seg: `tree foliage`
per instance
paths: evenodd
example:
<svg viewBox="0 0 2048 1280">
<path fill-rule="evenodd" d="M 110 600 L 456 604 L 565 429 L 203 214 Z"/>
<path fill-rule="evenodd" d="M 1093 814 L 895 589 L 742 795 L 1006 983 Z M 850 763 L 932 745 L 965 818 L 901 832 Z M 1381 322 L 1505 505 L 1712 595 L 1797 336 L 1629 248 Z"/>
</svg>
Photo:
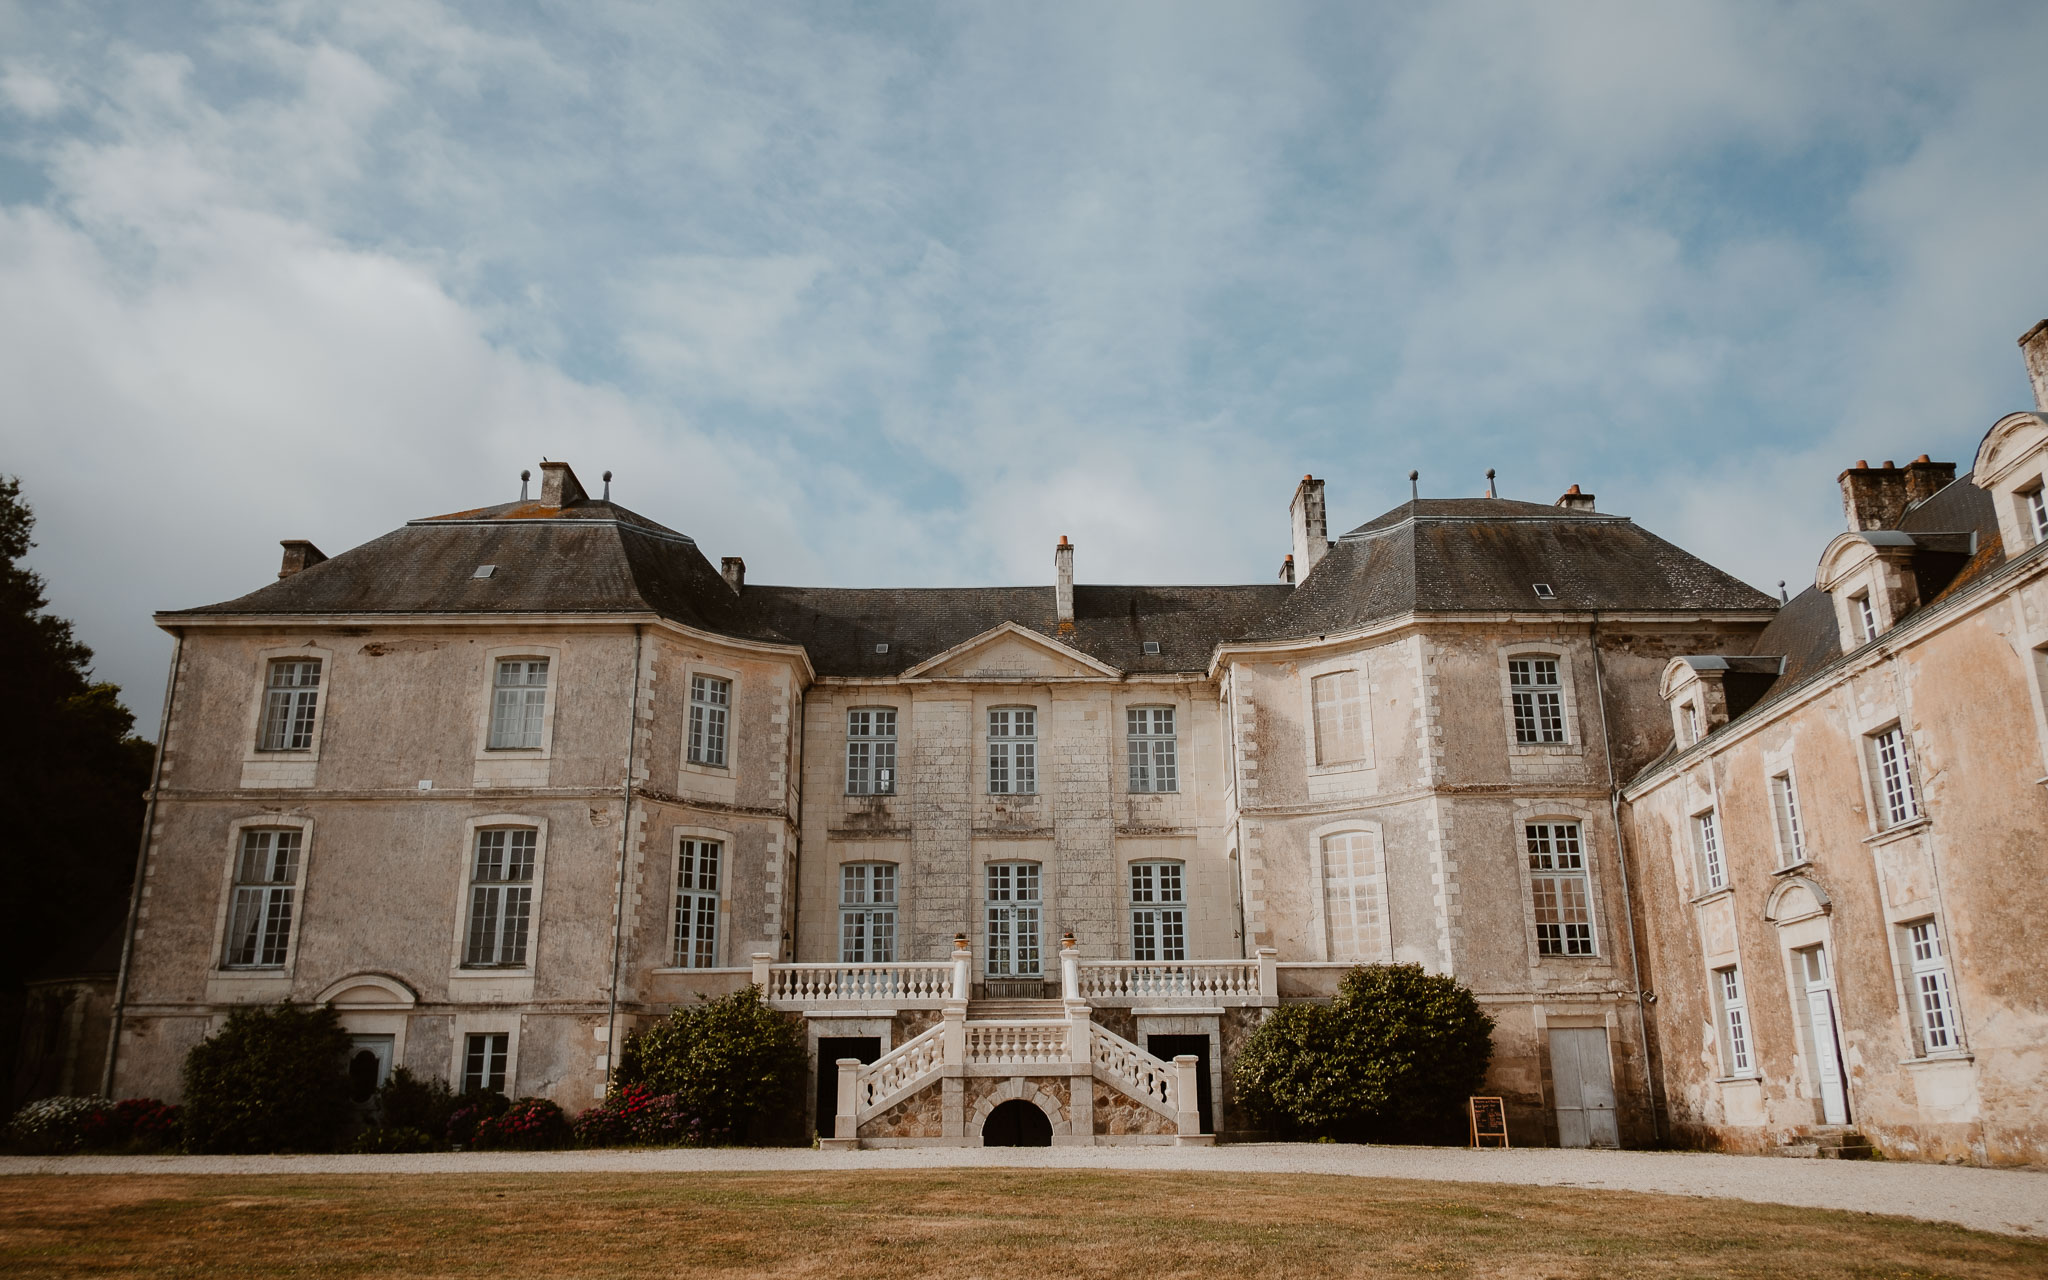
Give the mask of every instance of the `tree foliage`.
<svg viewBox="0 0 2048 1280">
<path fill-rule="evenodd" d="M 350 1040 L 332 1007 L 285 1004 L 236 1008 L 219 1031 L 193 1048 L 184 1063 L 184 1118 L 187 1147 L 199 1153 L 328 1152 L 347 1134 L 354 1112 L 346 1066 Z"/>
<path fill-rule="evenodd" d="M 1233 1070 L 1238 1099 L 1255 1120 L 1276 1132 L 1295 1137 L 1326 1137 L 1344 1141 L 1444 1141 L 1461 1131 L 1463 1102 L 1480 1088 L 1491 1059 L 1493 1022 L 1470 991 L 1451 977 L 1427 974 L 1418 964 L 1362 966 L 1345 975 L 1333 1003 L 1282 1005 L 1249 1039 Z"/>
<path fill-rule="evenodd" d="M 31 548 L 35 517 L 21 497 L 19 479 L 0 477 L 0 669 L 8 673 L 0 688 L 0 773 L 0 883 L 7 885 L 0 904 L 0 1061 L 17 1096 L 37 1093 L 40 1082 L 16 1073 L 24 981 L 39 971 L 81 964 L 124 920 L 152 760 L 152 744 L 132 736 L 133 716 L 120 704 L 118 687 L 92 680 L 92 651 L 75 637 L 71 622 L 48 613 L 45 581 L 21 563 Z"/>
<path fill-rule="evenodd" d="M 626 1043 L 614 1076 L 614 1089 L 641 1084 L 653 1095 L 673 1095 L 682 1111 L 693 1120 L 698 1140 L 710 1144 L 774 1145 L 795 1141 L 801 1132 L 809 1058 L 802 1033 L 794 1021 L 765 1003 L 758 988 L 750 986 L 729 996 L 679 1008 Z"/>
</svg>

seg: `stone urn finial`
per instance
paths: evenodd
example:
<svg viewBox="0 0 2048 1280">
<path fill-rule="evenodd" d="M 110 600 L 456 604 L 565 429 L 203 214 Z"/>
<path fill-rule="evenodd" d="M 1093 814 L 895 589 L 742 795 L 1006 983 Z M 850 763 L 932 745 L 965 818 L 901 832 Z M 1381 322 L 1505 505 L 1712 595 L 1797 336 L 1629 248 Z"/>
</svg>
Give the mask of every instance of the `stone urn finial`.
<svg viewBox="0 0 2048 1280">
<path fill-rule="evenodd" d="M 1062 943 L 1064 949 L 1074 949 L 1076 946 L 1076 940 L 1075 935 L 1071 929 L 1065 931 L 1063 938 Z"/>
<path fill-rule="evenodd" d="M 963 931 L 955 934 L 954 943 L 955 950 L 966 950 L 968 947 L 968 940 L 967 936 Z"/>
</svg>

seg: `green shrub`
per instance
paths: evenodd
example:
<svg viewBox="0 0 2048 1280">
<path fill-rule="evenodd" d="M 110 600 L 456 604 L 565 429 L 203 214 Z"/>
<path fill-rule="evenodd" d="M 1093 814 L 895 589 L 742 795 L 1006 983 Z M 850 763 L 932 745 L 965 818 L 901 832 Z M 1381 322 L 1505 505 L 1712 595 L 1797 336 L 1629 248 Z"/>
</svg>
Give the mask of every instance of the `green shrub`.
<svg viewBox="0 0 2048 1280">
<path fill-rule="evenodd" d="M 354 1152 L 362 1154 L 419 1153 L 446 1150 L 446 1143 L 417 1128 L 411 1127 L 387 1127 L 368 1130 L 359 1135 L 353 1147 Z"/>
<path fill-rule="evenodd" d="M 70 1154 L 84 1149 L 94 1133 L 104 1127 L 113 1104 L 107 1099 L 98 1097 L 52 1097 L 29 1102 L 14 1113 L 7 1127 L 7 1145 L 11 1150 L 24 1155 Z"/>
<path fill-rule="evenodd" d="M 444 1081 L 419 1077 L 403 1067 L 395 1067 L 376 1094 L 375 1110 L 379 1127 L 392 1130 L 410 1129 L 431 1135 L 443 1135 L 458 1100 Z"/>
<path fill-rule="evenodd" d="M 235 1009 L 221 1030 L 191 1049 L 184 1064 L 184 1127 L 187 1146 L 194 1151 L 236 1153 L 331 1151 L 351 1124 L 353 1110 L 345 1062 L 350 1042 L 331 1007 L 283 1004 Z"/>
<path fill-rule="evenodd" d="M 1365 966 L 1347 972 L 1331 1005 L 1283 1005 L 1251 1035 L 1233 1070 L 1238 1101 L 1254 1120 L 1281 1135 L 1356 1141 L 1452 1141 L 1462 1132 L 1464 1100 L 1481 1088 L 1491 1057 L 1493 1023 L 1469 990 L 1453 978 L 1428 974 L 1418 964 Z"/>
<path fill-rule="evenodd" d="M 795 1020 L 767 1006 L 758 988 L 750 986 L 729 996 L 680 1008 L 625 1043 L 613 1081 L 615 1090 L 639 1084 L 652 1096 L 674 1095 L 674 1129 L 704 1144 L 776 1145 L 800 1140 L 809 1060 L 804 1038 Z"/>
</svg>

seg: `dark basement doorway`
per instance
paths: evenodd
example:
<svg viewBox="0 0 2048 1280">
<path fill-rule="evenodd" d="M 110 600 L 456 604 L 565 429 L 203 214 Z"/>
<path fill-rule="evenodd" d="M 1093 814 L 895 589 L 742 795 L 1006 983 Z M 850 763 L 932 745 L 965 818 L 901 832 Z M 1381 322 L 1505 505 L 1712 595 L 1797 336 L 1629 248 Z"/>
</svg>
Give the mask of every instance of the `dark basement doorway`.
<svg viewBox="0 0 2048 1280">
<path fill-rule="evenodd" d="M 821 1137 L 833 1137 L 838 1095 L 838 1059 L 854 1058 L 865 1064 L 872 1064 L 881 1056 L 880 1037 L 820 1037 L 817 1050 L 816 1133 Z"/>
<path fill-rule="evenodd" d="M 1051 1122 L 1037 1105 L 1021 1099 L 1012 1099 L 994 1107 L 984 1123 L 982 1144 L 986 1147 L 1050 1147 L 1052 1138 Z"/>
<path fill-rule="evenodd" d="M 1150 1054 L 1169 1063 L 1179 1055 L 1197 1056 L 1197 1102 L 1200 1118 L 1200 1132 L 1206 1134 L 1214 1133 L 1210 1068 L 1210 1040 L 1208 1035 L 1151 1035 L 1146 1037 L 1146 1049 Z"/>
</svg>

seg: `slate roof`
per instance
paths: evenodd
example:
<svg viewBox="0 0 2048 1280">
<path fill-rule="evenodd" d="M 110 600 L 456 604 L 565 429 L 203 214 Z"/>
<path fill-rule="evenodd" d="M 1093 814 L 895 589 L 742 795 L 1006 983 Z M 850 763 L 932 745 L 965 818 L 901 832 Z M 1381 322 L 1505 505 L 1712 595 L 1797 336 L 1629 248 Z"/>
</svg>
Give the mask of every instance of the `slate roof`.
<svg viewBox="0 0 2048 1280">
<path fill-rule="evenodd" d="M 1057 625 L 1053 586 L 966 588 L 817 588 L 748 583 L 737 597 L 691 539 L 610 501 L 581 498 L 559 509 L 525 501 L 422 519 L 231 601 L 163 616 L 537 613 L 658 615 L 697 629 L 740 638 L 803 645 L 819 675 L 893 676 L 1006 622 L 1046 635 L 1122 671 L 1161 673 L 1204 670 L 1220 642 L 1300 638 L 1353 628 L 1413 611 L 1770 610 L 1777 602 L 1621 518 L 1504 499 L 1441 499 L 1407 503 L 1342 538 L 1300 586 L 1076 586 L 1074 624 Z M 1536 582 L 1551 584 L 1555 599 L 1536 597 Z"/>
<path fill-rule="evenodd" d="M 1243 635 L 1284 601 L 1293 589 L 1286 586 L 1131 586 L 1075 585 L 1075 620 L 1070 631 L 1057 627 L 1054 587 L 934 588 L 809 588 L 747 584 L 742 599 L 755 624 L 803 643 L 820 675 L 893 676 L 1008 621 L 1047 636 L 1114 667 L 1131 672 L 1205 671 L 1217 644 Z M 1161 653 L 1146 656 L 1143 643 L 1157 640 Z M 873 652 L 877 643 L 889 644 L 886 655 Z"/>
<path fill-rule="evenodd" d="M 1619 516 L 1573 511 L 1511 499 L 1425 499 L 1407 503 L 1343 536 L 1277 611 L 1250 634 L 1251 639 L 1279 639 L 1346 631 L 1410 612 L 1511 611 L 1564 613 L 1594 609 L 1701 611 L 1773 611 L 1779 602 Z M 1538 582 L 1552 588 L 1550 599 L 1535 593 Z"/>
</svg>

